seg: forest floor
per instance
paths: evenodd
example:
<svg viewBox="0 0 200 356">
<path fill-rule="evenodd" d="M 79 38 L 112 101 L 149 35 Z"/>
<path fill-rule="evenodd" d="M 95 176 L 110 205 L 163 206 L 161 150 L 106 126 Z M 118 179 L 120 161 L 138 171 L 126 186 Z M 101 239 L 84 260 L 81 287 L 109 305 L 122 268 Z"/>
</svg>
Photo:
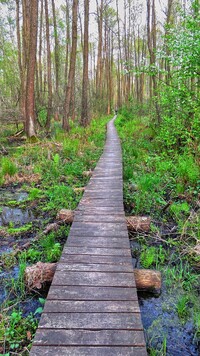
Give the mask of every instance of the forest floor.
<svg viewBox="0 0 200 356">
<path fill-rule="evenodd" d="M 82 189 L 88 182 L 90 173 L 101 155 L 103 148 L 108 117 L 91 122 L 88 128 L 84 129 L 74 125 L 69 134 L 65 134 L 60 127 L 59 123 L 55 122 L 51 139 L 41 138 L 33 144 L 11 138 L 13 127 L 2 128 L 0 145 L 5 151 L 1 157 L 0 186 L 0 275 L 2 282 L 0 289 L 1 312 L 0 317 L 0 355 L 28 355 L 45 299 L 47 289 L 40 293 L 28 293 L 24 280 L 24 272 L 27 265 L 31 265 L 38 262 L 56 262 L 59 258 L 71 225 L 60 224 L 57 231 L 44 232 L 48 224 L 55 222 L 57 214 L 61 208 L 74 210 L 82 196 Z M 157 269 L 161 271 L 163 280 L 161 295 L 138 294 L 140 303 L 148 350 L 150 355 L 198 355 L 200 346 L 200 331 L 199 272 L 200 268 L 199 245 L 200 240 L 199 209 L 199 195 L 197 183 L 199 175 L 198 168 L 192 156 L 184 154 L 170 155 L 161 150 L 147 118 L 135 119 L 119 115 L 117 122 L 118 131 L 122 141 L 124 168 L 124 199 L 126 214 L 150 216 L 152 220 L 150 234 L 130 234 L 133 263 L 136 267 Z"/>
</svg>

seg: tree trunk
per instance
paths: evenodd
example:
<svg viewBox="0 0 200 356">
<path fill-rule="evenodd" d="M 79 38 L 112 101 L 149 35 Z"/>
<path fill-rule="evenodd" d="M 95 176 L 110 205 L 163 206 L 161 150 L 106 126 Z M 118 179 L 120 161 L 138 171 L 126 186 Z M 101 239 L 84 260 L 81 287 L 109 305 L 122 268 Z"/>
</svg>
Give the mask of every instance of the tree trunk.
<svg viewBox="0 0 200 356">
<path fill-rule="evenodd" d="M 26 123 L 25 127 L 27 136 L 29 138 L 36 137 L 35 124 L 35 108 L 34 85 L 35 74 L 36 60 L 37 38 L 38 13 L 38 0 L 31 0 L 30 5 L 30 15 L 29 19 L 30 23 L 29 40 L 29 48 L 28 65 L 27 70 L 26 93 Z"/>
<path fill-rule="evenodd" d="M 88 43 L 88 39 L 89 33 L 88 35 L 89 27 L 89 0 L 85 0 L 84 3 L 84 39 L 83 60 L 83 73 L 82 94 L 82 104 L 81 121 L 81 125 L 85 127 L 86 127 L 89 121 L 88 98 L 88 50 L 89 46 Z"/>
<path fill-rule="evenodd" d="M 49 17 L 48 4 L 48 0 L 45 0 L 45 9 L 46 27 L 46 35 L 47 53 L 47 72 L 48 90 L 48 101 L 47 116 L 46 125 L 45 125 L 48 132 L 50 129 L 51 118 L 52 112 L 52 87 L 51 68 L 51 55 L 50 42 L 49 23 Z"/>
<path fill-rule="evenodd" d="M 76 59 L 77 39 L 77 25 L 78 5 L 78 0 L 73 0 L 72 17 L 72 48 L 70 58 L 70 67 L 68 77 L 68 81 L 66 86 L 65 97 L 64 110 L 63 121 L 62 125 L 64 130 L 69 130 L 69 119 L 70 107 L 70 103 L 72 99 L 72 94 L 74 97 L 74 92 L 72 92 L 73 84 L 73 80 L 75 80 L 75 73 Z"/>
<path fill-rule="evenodd" d="M 98 29 L 98 50 L 97 59 L 96 78 L 96 93 L 97 99 L 103 98 L 102 97 L 102 87 L 103 73 L 102 75 L 103 68 L 102 53 L 103 33 L 103 0 L 101 0 L 101 2 L 100 7 L 98 1 L 98 0 L 95 2 L 97 3 Z"/>
</svg>

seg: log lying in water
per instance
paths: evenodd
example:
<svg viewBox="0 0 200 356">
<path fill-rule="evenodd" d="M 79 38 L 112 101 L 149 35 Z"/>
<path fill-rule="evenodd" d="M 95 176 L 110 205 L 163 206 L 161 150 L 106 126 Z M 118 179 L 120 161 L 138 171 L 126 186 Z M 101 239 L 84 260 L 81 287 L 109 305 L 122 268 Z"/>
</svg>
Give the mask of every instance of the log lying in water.
<svg viewBox="0 0 200 356">
<path fill-rule="evenodd" d="M 151 219 L 148 217 L 132 216 L 128 216 L 130 217 L 126 217 L 126 221 L 128 230 L 136 232 L 149 232 L 150 228 Z"/>
<path fill-rule="evenodd" d="M 161 273 L 158 271 L 146 269 L 134 269 L 134 273 L 136 285 L 138 291 L 160 291 L 161 287 Z"/>
<path fill-rule="evenodd" d="M 25 273 L 25 279 L 26 285 L 29 290 L 38 290 L 42 289 L 47 282 L 48 284 L 52 282 L 53 278 L 56 268 L 57 263 L 45 263 L 39 262 L 35 264 L 26 268 Z M 140 269 L 134 269 L 135 280 L 138 291 L 160 291 L 161 287 L 161 274 L 159 271 Z"/>
</svg>

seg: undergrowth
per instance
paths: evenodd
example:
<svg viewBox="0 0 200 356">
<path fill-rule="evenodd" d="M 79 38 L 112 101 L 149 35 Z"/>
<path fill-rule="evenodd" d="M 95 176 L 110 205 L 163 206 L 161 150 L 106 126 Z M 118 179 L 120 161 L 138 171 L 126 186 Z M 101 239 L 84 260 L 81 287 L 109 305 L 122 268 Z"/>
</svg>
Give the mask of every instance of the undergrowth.
<svg viewBox="0 0 200 356">
<path fill-rule="evenodd" d="M 22 209 L 29 207 L 34 210 L 34 215 L 41 218 L 42 222 L 34 221 L 22 226 L 16 226 L 11 221 L 8 226 L 2 226 L 1 231 L 2 238 L 6 239 L 10 235 L 18 239 L 23 236 L 29 237 L 30 245 L 26 249 L 17 251 L 5 252 L 1 255 L 1 271 L 4 281 L 6 297 L 1 305 L 0 336 L 0 354 L 5 355 L 15 354 L 28 355 L 38 322 L 38 315 L 42 312 L 42 307 L 25 314 L 21 303 L 34 296 L 29 295 L 25 285 L 24 273 L 27 265 L 31 265 L 39 261 L 46 262 L 57 262 L 62 252 L 62 248 L 68 236 L 69 226 L 62 225 L 55 231 L 44 234 L 43 231 L 48 222 L 53 222 L 58 212 L 62 208 L 74 210 L 77 206 L 83 193 L 75 188 L 85 187 L 89 179 L 87 172 L 94 168 L 102 152 L 105 140 L 106 124 L 110 118 L 106 117 L 97 120 L 93 120 L 87 128 L 82 128 L 71 122 L 71 130 L 68 134 L 62 130 L 60 123 L 54 122 L 51 139 L 40 139 L 34 143 L 25 143 L 14 146 L 6 146 L 6 134 L 2 135 L 2 142 L 9 153 L 7 157 L 0 157 L 0 183 L 3 188 L 13 189 L 17 187 L 29 194 L 23 201 L 2 202 L 2 206 L 15 207 Z M 40 298 L 39 292 L 33 300 Z M 31 241 L 31 235 L 38 238 Z M 11 131 L 7 130 L 9 136 Z"/>
<path fill-rule="evenodd" d="M 135 259 L 139 254 L 141 268 L 157 269 L 161 271 L 164 284 L 169 291 L 177 291 L 176 305 L 174 305 L 174 313 L 177 313 L 180 322 L 184 324 L 188 319 L 193 320 L 194 330 L 194 342 L 199 343 L 199 318 L 198 314 L 199 304 L 199 292 L 200 246 L 200 207 L 199 203 L 200 191 L 200 168 L 199 163 L 200 153 L 196 145 L 186 144 L 172 145 L 171 140 L 167 144 L 167 134 L 163 140 L 164 130 L 164 123 L 162 123 L 162 130 L 154 125 L 148 116 L 139 117 L 136 115 L 132 116 L 132 111 L 125 108 L 118 117 L 116 124 L 122 143 L 124 178 L 124 197 L 125 209 L 127 214 L 150 216 L 152 221 L 149 236 L 140 233 L 133 236 L 140 244 L 139 251 L 132 251 Z M 167 337 L 163 334 L 163 344 L 158 349 L 154 349 L 155 345 L 151 339 L 155 328 L 146 330 L 148 347 L 150 355 L 166 354 L 167 346 Z M 198 138 L 194 137 L 196 143 Z"/>
</svg>

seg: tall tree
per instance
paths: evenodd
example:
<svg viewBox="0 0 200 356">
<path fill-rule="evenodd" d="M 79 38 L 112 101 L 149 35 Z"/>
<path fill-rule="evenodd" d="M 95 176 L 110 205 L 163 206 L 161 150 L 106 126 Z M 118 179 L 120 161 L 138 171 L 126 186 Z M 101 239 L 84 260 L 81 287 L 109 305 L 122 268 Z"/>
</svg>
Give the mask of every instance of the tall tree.
<svg viewBox="0 0 200 356">
<path fill-rule="evenodd" d="M 88 124 L 89 120 L 88 97 L 88 60 L 89 50 L 88 52 L 89 46 L 89 38 L 88 40 L 89 33 L 88 35 L 89 29 L 89 0 L 84 0 L 84 38 L 83 59 L 83 72 L 82 93 L 82 104 L 81 119 L 81 123 L 84 127 Z"/>
<path fill-rule="evenodd" d="M 35 122 L 35 96 L 34 92 L 35 84 L 34 86 L 35 78 L 36 57 L 37 41 L 37 37 L 38 15 L 38 0 L 32 0 L 26 5 L 28 5 L 27 9 L 30 9 L 30 13 L 26 19 L 28 28 L 29 28 L 28 35 L 29 33 L 28 40 L 28 58 L 26 88 L 26 106 L 25 104 L 26 112 L 26 118 L 25 127 L 26 133 L 28 138 L 36 137 Z"/>
<path fill-rule="evenodd" d="M 161 120 L 160 115 L 160 111 L 158 101 L 158 97 L 157 82 L 155 73 L 156 61 L 156 17 L 155 4 L 155 0 L 152 0 L 151 4 L 151 0 L 147 0 L 147 27 L 148 47 L 150 59 L 150 70 L 154 73 L 150 77 L 150 94 L 152 98 L 152 94 L 153 94 L 153 98 L 156 110 L 158 124 Z M 152 82 L 153 84 L 153 92 L 152 91 Z"/>
<path fill-rule="evenodd" d="M 73 84 L 75 80 L 75 72 L 76 60 L 77 40 L 77 29 L 78 9 L 78 0 L 73 0 L 72 13 L 72 47 L 70 57 L 70 65 L 68 77 L 68 81 L 66 86 L 65 95 L 64 112 L 62 125 L 64 130 L 69 130 L 69 121 L 70 107 L 70 103 L 72 99 L 72 96 L 74 96 Z"/>
<path fill-rule="evenodd" d="M 52 87 L 51 68 L 51 55 L 50 42 L 49 23 L 49 15 L 48 4 L 48 0 L 45 0 L 45 10 L 46 28 L 46 35 L 47 53 L 47 72 L 48 90 L 48 101 L 47 116 L 46 127 L 48 131 L 50 128 L 50 124 L 52 112 Z"/>
</svg>

